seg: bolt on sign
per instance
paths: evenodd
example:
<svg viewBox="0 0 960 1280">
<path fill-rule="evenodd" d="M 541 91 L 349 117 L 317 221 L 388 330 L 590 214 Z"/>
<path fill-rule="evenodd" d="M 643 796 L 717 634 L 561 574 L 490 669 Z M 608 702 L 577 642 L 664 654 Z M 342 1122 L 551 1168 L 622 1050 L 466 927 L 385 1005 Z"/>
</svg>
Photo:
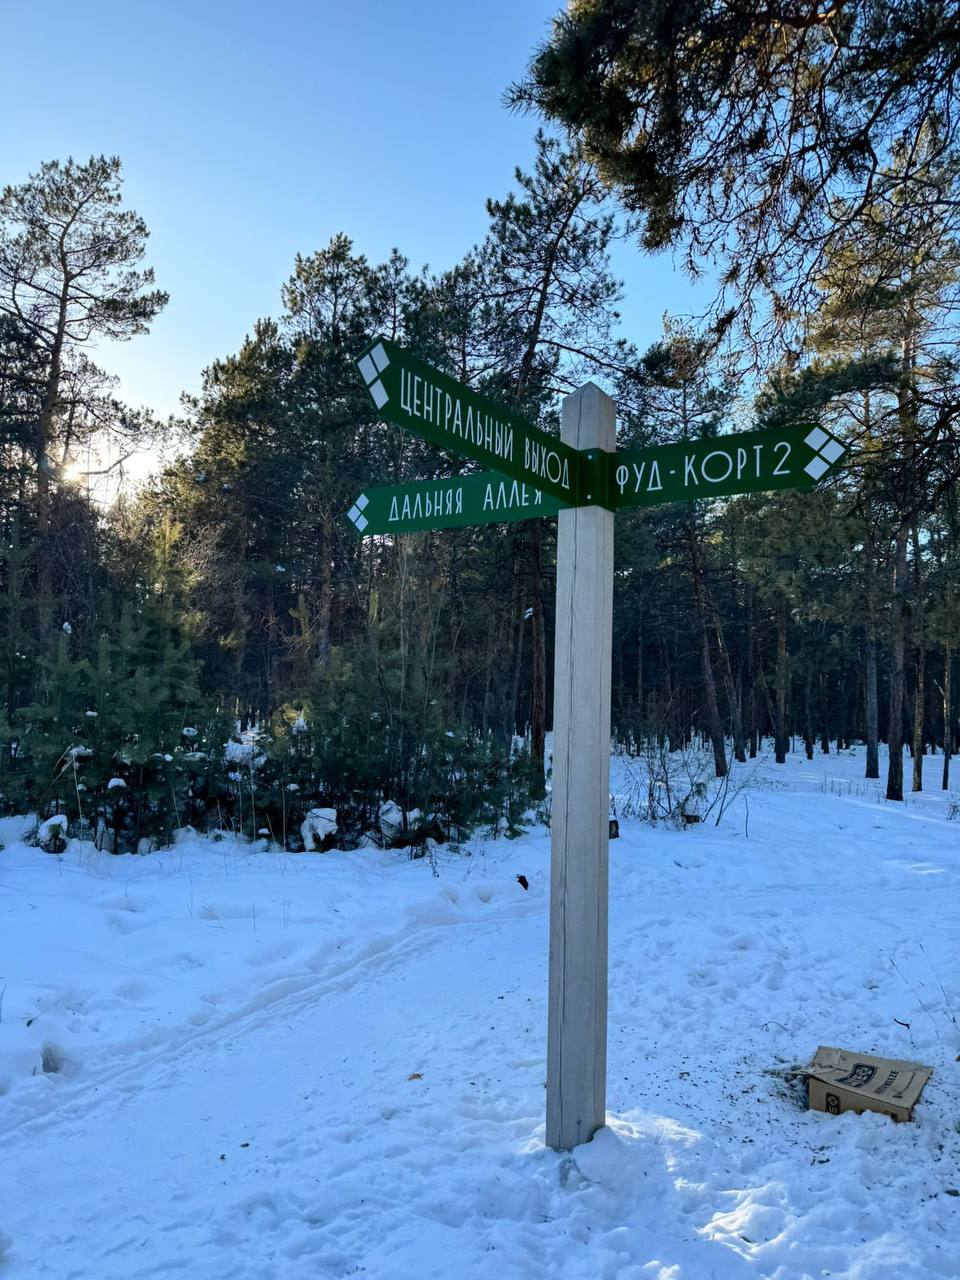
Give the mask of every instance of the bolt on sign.
<svg viewBox="0 0 960 1280">
<path fill-rule="evenodd" d="M 520 481 L 494 473 L 480 473 L 462 477 L 367 488 L 346 514 L 361 535 L 369 535 L 466 526 L 556 515 L 563 505 L 556 499 Z"/>
<path fill-rule="evenodd" d="M 599 482 L 599 468 L 584 456 L 514 412 L 426 364 L 388 339 L 376 338 L 356 362 L 380 417 L 430 442 L 442 446 L 568 504 L 596 501 L 596 488 L 589 483 L 592 476 Z"/>
</svg>

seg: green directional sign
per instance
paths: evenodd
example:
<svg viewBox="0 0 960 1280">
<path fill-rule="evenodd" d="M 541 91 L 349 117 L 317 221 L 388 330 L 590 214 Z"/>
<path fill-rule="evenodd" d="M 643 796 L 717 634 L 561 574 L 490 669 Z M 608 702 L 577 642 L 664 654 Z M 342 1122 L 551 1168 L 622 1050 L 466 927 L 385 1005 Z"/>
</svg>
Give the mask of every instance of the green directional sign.
<svg viewBox="0 0 960 1280">
<path fill-rule="evenodd" d="M 361 536 L 473 525 L 526 519 L 557 514 L 563 503 L 524 483 L 493 472 L 441 480 L 416 482 L 401 485 L 369 487 L 359 496 L 347 514 Z"/>
<path fill-rule="evenodd" d="M 609 469 L 609 506 L 617 509 L 781 489 L 812 489 L 843 457 L 847 447 L 821 427 L 807 424 L 738 433 L 604 455 Z"/>
<path fill-rule="evenodd" d="M 431 442 L 440 445 L 568 504 L 599 501 L 599 464 L 509 410 L 435 369 L 387 339 L 376 338 L 356 362 L 372 400 L 382 418 Z"/>
</svg>

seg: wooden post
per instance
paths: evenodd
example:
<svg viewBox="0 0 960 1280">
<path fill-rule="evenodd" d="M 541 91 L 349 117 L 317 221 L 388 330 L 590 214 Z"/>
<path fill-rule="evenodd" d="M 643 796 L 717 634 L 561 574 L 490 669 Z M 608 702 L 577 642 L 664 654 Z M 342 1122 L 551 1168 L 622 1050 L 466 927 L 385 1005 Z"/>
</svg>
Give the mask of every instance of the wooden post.
<svg viewBox="0 0 960 1280">
<path fill-rule="evenodd" d="M 546 1143 L 563 1151 L 589 1140 L 605 1122 L 607 1005 L 608 837 L 614 513 L 591 505 L 561 510 L 558 522 L 551 878 Z M 616 406 L 598 387 L 590 383 L 563 400 L 562 440 L 579 450 L 614 450 Z"/>
</svg>

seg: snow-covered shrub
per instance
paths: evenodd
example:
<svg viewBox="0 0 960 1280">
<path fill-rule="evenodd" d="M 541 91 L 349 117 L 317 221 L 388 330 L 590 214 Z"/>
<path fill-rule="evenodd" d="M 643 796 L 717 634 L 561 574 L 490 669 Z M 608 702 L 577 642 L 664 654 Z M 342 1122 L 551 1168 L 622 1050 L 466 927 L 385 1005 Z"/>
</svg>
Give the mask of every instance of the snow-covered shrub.
<svg viewBox="0 0 960 1280">
<path fill-rule="evenodd" d="M 403 809 L 394 801 L 388 800 L 380 805 L 378 812 L 378 825 L 381 837 L 385 846 L 392 844 L 403 833 L 405 825 Z"/>
<path fill-rule="evenodd" d="M 284 706 L 274 717 L 263 750 L 268 759 L 257 771 L 257 808 L 279 841 L 300 848 L 298 834 L 311 809 L 336 809 L 340 847 L 355 848 L 370 835 L 380 844 L 394 847 L 423 846 L 427 839 L 461 841 L 475 826 L 491 832 L 515 832 L 529 807 L 532 793 L 529 758 L 524 750 L 512 751 L 494 734 L 459 729 L 446 720 L 442 701 L 422 696 L 409 701 L 391 697 L 392 677 L 371 665 L 371 653 L 367 647 L 347 652 L 334 649 L 325 665 L 314 670 L 304 700 Z"/>
<path fill-rule="evenodd" d="M 61 853 L 65 850 L 68 825 L 68 819 L 66 814 L 57 814 L 42 822 L 38 829 L 36 839 L 37 845 L 47 853 Z"/>
<path fill-rule="evenodd" d="M 324 851 L 333 847 L 337 830 L 337 810 L 330 808 L 315 808 L 308 811 L 300 828 L 304 849 L 308 851 Z"/>
<path fill-rule="evenodd" d="M 219 757 L 229 729 L 220 717 L 207 711 L 195 684 L 195 664 L 188 647 L 160 620 L 127 609 L 114 633 L 100 635 L 93 660 L 72 654 L 77 636 L 59 632 L 38 668 L 34 701 L 18 708 L 13 725 L 0 725 L 0 788 L 9 811 L 54 813 L 67 824 L 65 834 L 95 840 L 100 847 L 122 854 L 169 842 L 175 829 L 189 822 L 202 829 L 230 796 Z M 184 728 L 184 706 L 191 712 L 191 722 Z"/>
</svg>

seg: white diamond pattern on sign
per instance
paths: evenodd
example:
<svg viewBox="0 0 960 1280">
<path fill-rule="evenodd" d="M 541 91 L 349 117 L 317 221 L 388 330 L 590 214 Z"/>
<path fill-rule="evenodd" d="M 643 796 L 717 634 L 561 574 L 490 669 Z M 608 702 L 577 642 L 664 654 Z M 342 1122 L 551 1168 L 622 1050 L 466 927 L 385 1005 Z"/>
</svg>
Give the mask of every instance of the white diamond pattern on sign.
<svg viewBox="0 0 960 1280">
<path fill-rule="evenodd" d="M 803 469 L 816 481 L 846 452 L 846 447 L 822 428 L 816 427 L 805 437 L 804 442 L 815 452 L 815 456 Z"/>
<path fill-rule="evenodd" d="M 362 514 L 364 508 L 369 504 L 369 500 L 365 494 L 361 494 L 346 515 L 361 533 L 365 530 L 369 522 L 366 517 Z"/>
<path fill-rule="evenodd" d="M 388 402 L 389 396 L 378 376 L 389 366 L 389 360 L 382 345 L 378 345 L 358 362 L 358 366 L 378 409 Z"/>
</svg>

